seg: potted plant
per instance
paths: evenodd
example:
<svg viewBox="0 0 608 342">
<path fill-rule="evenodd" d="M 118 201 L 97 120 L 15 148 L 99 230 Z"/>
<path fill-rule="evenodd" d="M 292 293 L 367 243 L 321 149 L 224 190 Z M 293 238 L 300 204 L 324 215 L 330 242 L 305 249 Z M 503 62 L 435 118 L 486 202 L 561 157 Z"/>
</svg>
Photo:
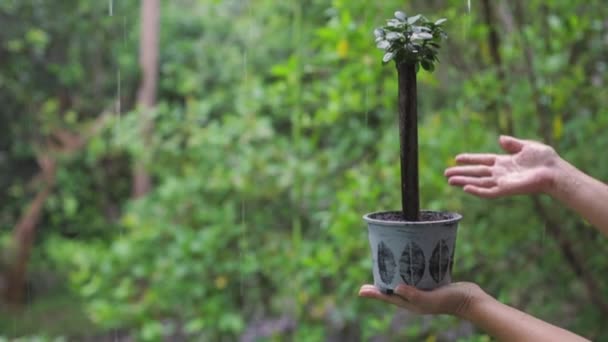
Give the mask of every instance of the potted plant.
<svg viewBox="0 0 608 342">
<path fill-rule="evenodd" d="M 374 285 L 385 293 L 391 293 L 400 282 L 422 289 L 429 290 L 450 283 L 458 222 L 462 217 L 458 213 L 420 210 L 419 199 L 418 168 L 417 99 L 416 75 L 420 67 L 432 73 L 438 60 L 437 55 L 441 42 L 446 36 L 442 28 L 445 18 L 432 22 L 421 15 L 409 17 L 401 11 L 397 11 L 394 18 L 388 20 L 386 25 L 374 30 L 377 47 L 384 50 L 383 63 L 395 62 L 398 76 L 398 99 L 402 206 L 401 211 L 383 211 L 366 214 L 363 218 L 368 224 L 369 240 L 372 253 Z"/>
</svg>

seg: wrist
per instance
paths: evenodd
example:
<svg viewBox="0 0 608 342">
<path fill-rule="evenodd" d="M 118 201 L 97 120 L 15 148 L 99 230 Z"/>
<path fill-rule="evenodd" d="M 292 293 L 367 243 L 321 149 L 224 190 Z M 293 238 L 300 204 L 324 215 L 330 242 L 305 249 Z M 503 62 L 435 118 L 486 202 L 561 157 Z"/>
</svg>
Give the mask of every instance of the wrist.
<svg viewBox="0 0 608 342">
<path fill-rule="evenodd" d="M 484 303 L 494 300 L 495 299 L 483 291 L 479 286 L 475 285 L 474 287 L 469 288 L 459 306 L 453 314 L 455 316 L 459 318 L 464 320 L 473 321 L 475 316 L 481 306 L 485 305 Z"/>
<path fill-rule="evenodd" d="M 561 182 L 565 162 L 553 148 L 549 146 L 540 144 L 532 144 L 526 156 L 527 161 L 534 160 L 541 163 L 536 168 L 537 171 L 533 180 L 537 186 L 532 189 L 531 193 L 542 193 L 552 195 L 558 186 L 558 183 Z"/>
<path fill-rule="evenodd" d="M 557 159 L 549 168 L 547 185 L 543 192 L 558 200 L 560 200 L 568 196 L 573 175 L 573 169 L 575 170 L 568 162 L 557 156 Z"/>
</svg>

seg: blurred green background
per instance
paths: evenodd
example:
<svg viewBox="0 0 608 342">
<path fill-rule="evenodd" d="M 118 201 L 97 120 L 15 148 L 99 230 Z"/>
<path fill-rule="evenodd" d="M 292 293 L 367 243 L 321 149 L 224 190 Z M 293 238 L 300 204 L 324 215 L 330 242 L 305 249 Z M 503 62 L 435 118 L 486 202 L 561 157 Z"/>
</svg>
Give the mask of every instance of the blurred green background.
<svg viewBox="0 0 608 342">
<path fill-rule="evenodd" d="M 147 1 L 60 1 L 2 0 L 0 6 L 0 288 L 4 294 L 0 310 L 0 341 L 211 341 L 490 341 L 482 332 L 456 318 L 418 316 L 357 297 L 359 286 L 372 280 L 367 235 L 361 216 L 370 211 L 399 208 L 399 150 L 396 120 L 396 72 L 393 65 L 383 66 L 371 32 L 398 9 L 410 14 L 422 13 L 431 19 L 447 18 L 445 41 L 435 73 L 418 72 L 422 207 L 462 212 L 453 278 L 474 282 L 504 302 L 597 341 L 608 340 L 608 241 L 575 215 L 546 198 L 516 198 L 482 201 L 447 186 L 443 173 L 455 154 L 465 151 L 498 151 L 496 137 L 503 132 L 550 143 L 568 160 L 596 178 L 608 180 L 608 6 L 601 0 L 572 1 L 416 0 L 409 1 L 319 0 L 162 0 L 158 28 L 140 8 Z M 143 20 L 150 24 L 146 32 L 159 35 L 157 75 L 156 100 L 152 108 L 141 100 L 140 27 Z M 154 49 L 146 46 L 142 55 L 153 56 Z M 135 192 L 135 179 L 145 180 Z"/>
</svg>

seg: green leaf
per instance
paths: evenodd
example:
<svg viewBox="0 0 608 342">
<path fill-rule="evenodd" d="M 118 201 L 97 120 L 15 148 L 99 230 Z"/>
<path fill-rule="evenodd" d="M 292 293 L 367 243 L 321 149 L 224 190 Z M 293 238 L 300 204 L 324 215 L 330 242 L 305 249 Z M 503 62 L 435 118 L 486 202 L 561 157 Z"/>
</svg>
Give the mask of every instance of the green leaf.
<svg viewBox="0 0 608 342">
<path fill-rule="evenodd" d="M 413 17 L 408 18 L 407 21 L 408 24 L 411 25 L 417 22 L 417 21 L 423 16 L 419 14 Z"/>
<path fill-rule="evenodd" d="M 382 40 L 378 42 L 376 46 L 381 49 L 386 49 L 390 47 L 390 43 L 389 42 L 385 40 Z"/>
<path fill-rule="evenodd" d="M 392 59 L 393 59 L 394 55 L 395 55 L 394 52 L 387 52 L 383 57 L 383 62 L 386 63 Z"/>
<path fill-rule="evenodd" d="M 431 61 L 427 60 L 422 60 L 421 62 L 422 68 L 430 72 L 434 71 L 434 65 Z"/>
<path fill-rule="evenodd" d="M 442 19 L 437 20 L 434 24 L 438 26 L 442 24 L 448 20 L 444 18 L 440 18 Z"/>
<path fill-rule="evenodd" d="M 413 33 L 411 39 L 414 40 L 428 40 L 433 39 L 433 35 L 429 33 L 425 32 L 420 32 L 418 33 Z"/>
<path fill-rule="evenodd" d="M 403 23 L 396 19 L 391 19 L 387 21 L 387 25 L 388 27 L 392 27 L 396 28 L 402 26 L 403 24 Z"/>
<path fill-rule="evenodd" d="M 386 35 L 386 39 L 392 42 L 393 41 L 399 40 L 399 39 L 403 38 L 403 35 L 399 33 L 395 32 L 388 32 Z"/>
<path fill-rule="evenodd" d="M 407 15 L 404 12 L 400 11 L 396 11 L 394 14 L 395 18 L 400 19 L 398 20 L 405 21 L 407 19 Z"/>
</svg>

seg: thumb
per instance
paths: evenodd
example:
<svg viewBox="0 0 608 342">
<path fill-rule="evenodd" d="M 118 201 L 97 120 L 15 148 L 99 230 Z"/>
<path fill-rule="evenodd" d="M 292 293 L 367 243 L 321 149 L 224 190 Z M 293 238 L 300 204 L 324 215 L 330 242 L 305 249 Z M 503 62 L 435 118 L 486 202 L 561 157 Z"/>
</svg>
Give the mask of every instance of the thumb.
<svg viewBox="0 0 608 342">
<path fill-rule="evenodd" d="M 499 139 L 499 142 L 504 151 L 505 151 L 512 154 L 517 153 L 521 151 L 524 145 L 524 140 L 522 140 L 509 136 L 505 135 L 501 135 Z"/>
</svg>

